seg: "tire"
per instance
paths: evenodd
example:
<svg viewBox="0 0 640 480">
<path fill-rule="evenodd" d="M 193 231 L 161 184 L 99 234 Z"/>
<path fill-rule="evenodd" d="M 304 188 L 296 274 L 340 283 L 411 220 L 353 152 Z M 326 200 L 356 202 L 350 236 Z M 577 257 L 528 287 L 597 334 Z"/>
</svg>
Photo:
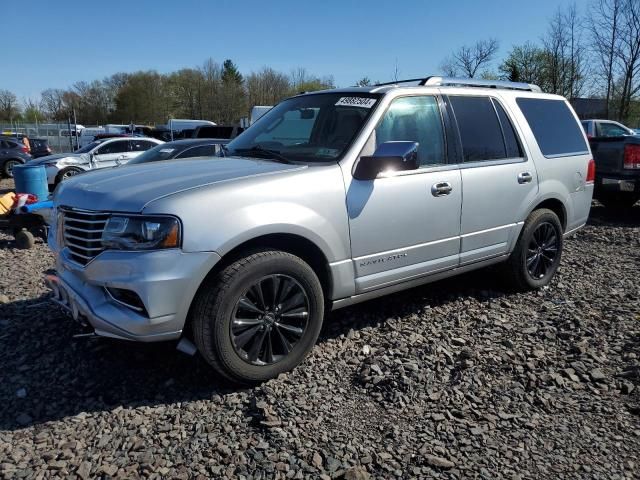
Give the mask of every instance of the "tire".
<svg viewBox="0 0 640 480">
<path fill-rule="evenodd" d="M 33 234 L 26 230 L 21 230 L 15 234 L 15 239 L 16 245 L 18 249 L 30 249 L 34 246 L 35 242 L 35 238 Z"/>
<path fill-rule="evenodd" d="M 61 182 L 73 176 L 83 173 L 83 170 L 75 167 L 69 167 L 62 170 L 57 174 L 56 179 L 56 185 Z"/>
<path fill-rule="evenodd" d="M 312 268 L 298 257 L 282 251 L 268 250 L 252 253 L 230 264 L 204 283 L 194 300 L 191 319 L 195 342 L 201 355 L 223 377 L 240 384 L 253 384 L 268 380 L 297 366 L 313 348 L 321 329 L 324 315 L 324 298 L 321 284 Z M 283 295 L 273 294 L 276 290 Z"/>
<path fill-rule="evenodd" d="M 9 178 L 13 178 L 13 169 L 15 166 L 22 165 L 22 161 L 15 159 L 9 159 L 4 162 L 2 169 L 2 173 L 5 177 Z"/>
<path fill-rule="evenodd" d="M 596 198 L 607 208 L 610 209 L 627 209 L 632 207 L 638 200 L 638 196 L 634 193 L 607 193 L 609 194 L 602 195 Z"/>
<path fill-rule="evenodd" d="M 525 222 L 514 250 L 505 264 L 505 276 L 510 285 L 521 291 L 537 289 L 549 284 L 555 273 L 560 263 L 563 245 L 563 230 L 557 215 L 549 209 L 538 209 L 531 213 Z"/>
</svg>

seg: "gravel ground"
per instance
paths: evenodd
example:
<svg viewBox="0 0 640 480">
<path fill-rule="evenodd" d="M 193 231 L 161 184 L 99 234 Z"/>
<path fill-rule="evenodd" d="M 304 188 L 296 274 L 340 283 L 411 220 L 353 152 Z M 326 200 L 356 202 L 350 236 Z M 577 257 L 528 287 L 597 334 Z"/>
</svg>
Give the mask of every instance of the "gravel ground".
<svg viewBox="0 0 640 480">
<path fill-rule="evenodd" d="M 80 329 L 50 302 L 40 277 L 53 263 L 44 243 L 29 251 L 16 250 L 11 238 L 0 233 L 0 476 L 6 478 L 93 477 L 204 478 L 498 478 L 638 478 L 640 474 L 640 281 L 640 204 L 624 216 L 612 216 L 595 204 L 590 225 L 568 241 L 560 270 L 551 286 L 535 293 L 516 294 L 506 291 L 488 270 L 433 284 L 333 313 L 310 357 L 294 371 L 253 389 L 237 389 L 216 378 L 202 360 L 175 352 L 173 344 L 142 345 L 106 340 L 73 339 Z"/>
</svg>

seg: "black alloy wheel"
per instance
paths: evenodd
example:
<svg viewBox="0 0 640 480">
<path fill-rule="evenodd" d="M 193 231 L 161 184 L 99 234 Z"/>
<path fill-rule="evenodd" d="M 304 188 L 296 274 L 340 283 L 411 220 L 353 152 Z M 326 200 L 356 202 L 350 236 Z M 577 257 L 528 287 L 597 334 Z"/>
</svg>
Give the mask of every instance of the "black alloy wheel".
<svg viewBox="0 0 640 480">
<path fill-rule="evenodd" d="M 230 327 L 230 331 L 235 352 L 244 360 L 254 365 L 270 365 L 276 363 L 286 357 L 300 340 L 306 329 L 309 316 L 309 298 L 300 283 L 288 275 L 275 274 L 263 277 L 250 287 L 237 301 Z"/>
<path fill-rule="evenodd" d="M 557 236 L 555 228 L 550 222 L 544 222 L 539 224 L 534 231 L 528 246 L 526 261 L 527 269 L 532 278 L 537 279 L 541 279 L 545 277 L 554 263 L 559 249 L 558 234 Z"/>
</svg>

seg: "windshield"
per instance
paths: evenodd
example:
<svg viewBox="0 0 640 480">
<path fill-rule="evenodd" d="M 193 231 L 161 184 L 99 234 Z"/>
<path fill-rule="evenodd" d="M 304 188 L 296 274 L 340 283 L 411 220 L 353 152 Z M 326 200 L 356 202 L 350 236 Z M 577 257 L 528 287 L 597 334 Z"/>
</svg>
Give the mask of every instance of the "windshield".
<svg viewBox="0 0 640 480">
<path fill-rule="evenodd" d="M 159 161 L 170 159 L 172 159 L 177 152 L 177 148 L 174 146 L 170 146 L 166 144 L 160 144 L 150 149 L 139 155 L 127 163 L 126 165 L 130 165 L 144 163 Z"/>
<path fill-rule="evenodd" d="M 102 143 L 101 141 L 94 141 L 79 149 L 75 150 L 75 153 L 88 153 Z"/>
<path fill-rule="evenodd" d="M 346 151 L 374 109 L 380 96 L 376 94 L 346 93 L 325 93 L 299 96 L 283 101 L 268 112 L 246 131 L 229 144 L 226 151 L 226 155 L 252 156 L 263 158 L 276 158 L 280 160 L 328 162 L 339 160 Z"/>
</svg>

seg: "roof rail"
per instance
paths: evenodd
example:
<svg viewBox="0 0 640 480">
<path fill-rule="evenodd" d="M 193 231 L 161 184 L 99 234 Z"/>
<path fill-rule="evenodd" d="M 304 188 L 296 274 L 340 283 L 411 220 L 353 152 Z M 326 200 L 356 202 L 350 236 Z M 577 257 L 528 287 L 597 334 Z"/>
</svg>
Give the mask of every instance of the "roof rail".
<svg viewBox="0 0 640 480">
<path fill-rule="evenodd" d="M 382 86 L 395 85 L 417 82 L 417 86 L 452 86 L 473 87 L 486 88 L 505 89 L 536 92 L 543 92 L 538 85 L 520 82 L 516 82 L 493 80 L 481 80 L 470 78 L 459 78 L 436 76 L 429 76 L 424 78 L 401 80 L 390 82 L 375 84 L 376 87 Z"/>
</svg>

